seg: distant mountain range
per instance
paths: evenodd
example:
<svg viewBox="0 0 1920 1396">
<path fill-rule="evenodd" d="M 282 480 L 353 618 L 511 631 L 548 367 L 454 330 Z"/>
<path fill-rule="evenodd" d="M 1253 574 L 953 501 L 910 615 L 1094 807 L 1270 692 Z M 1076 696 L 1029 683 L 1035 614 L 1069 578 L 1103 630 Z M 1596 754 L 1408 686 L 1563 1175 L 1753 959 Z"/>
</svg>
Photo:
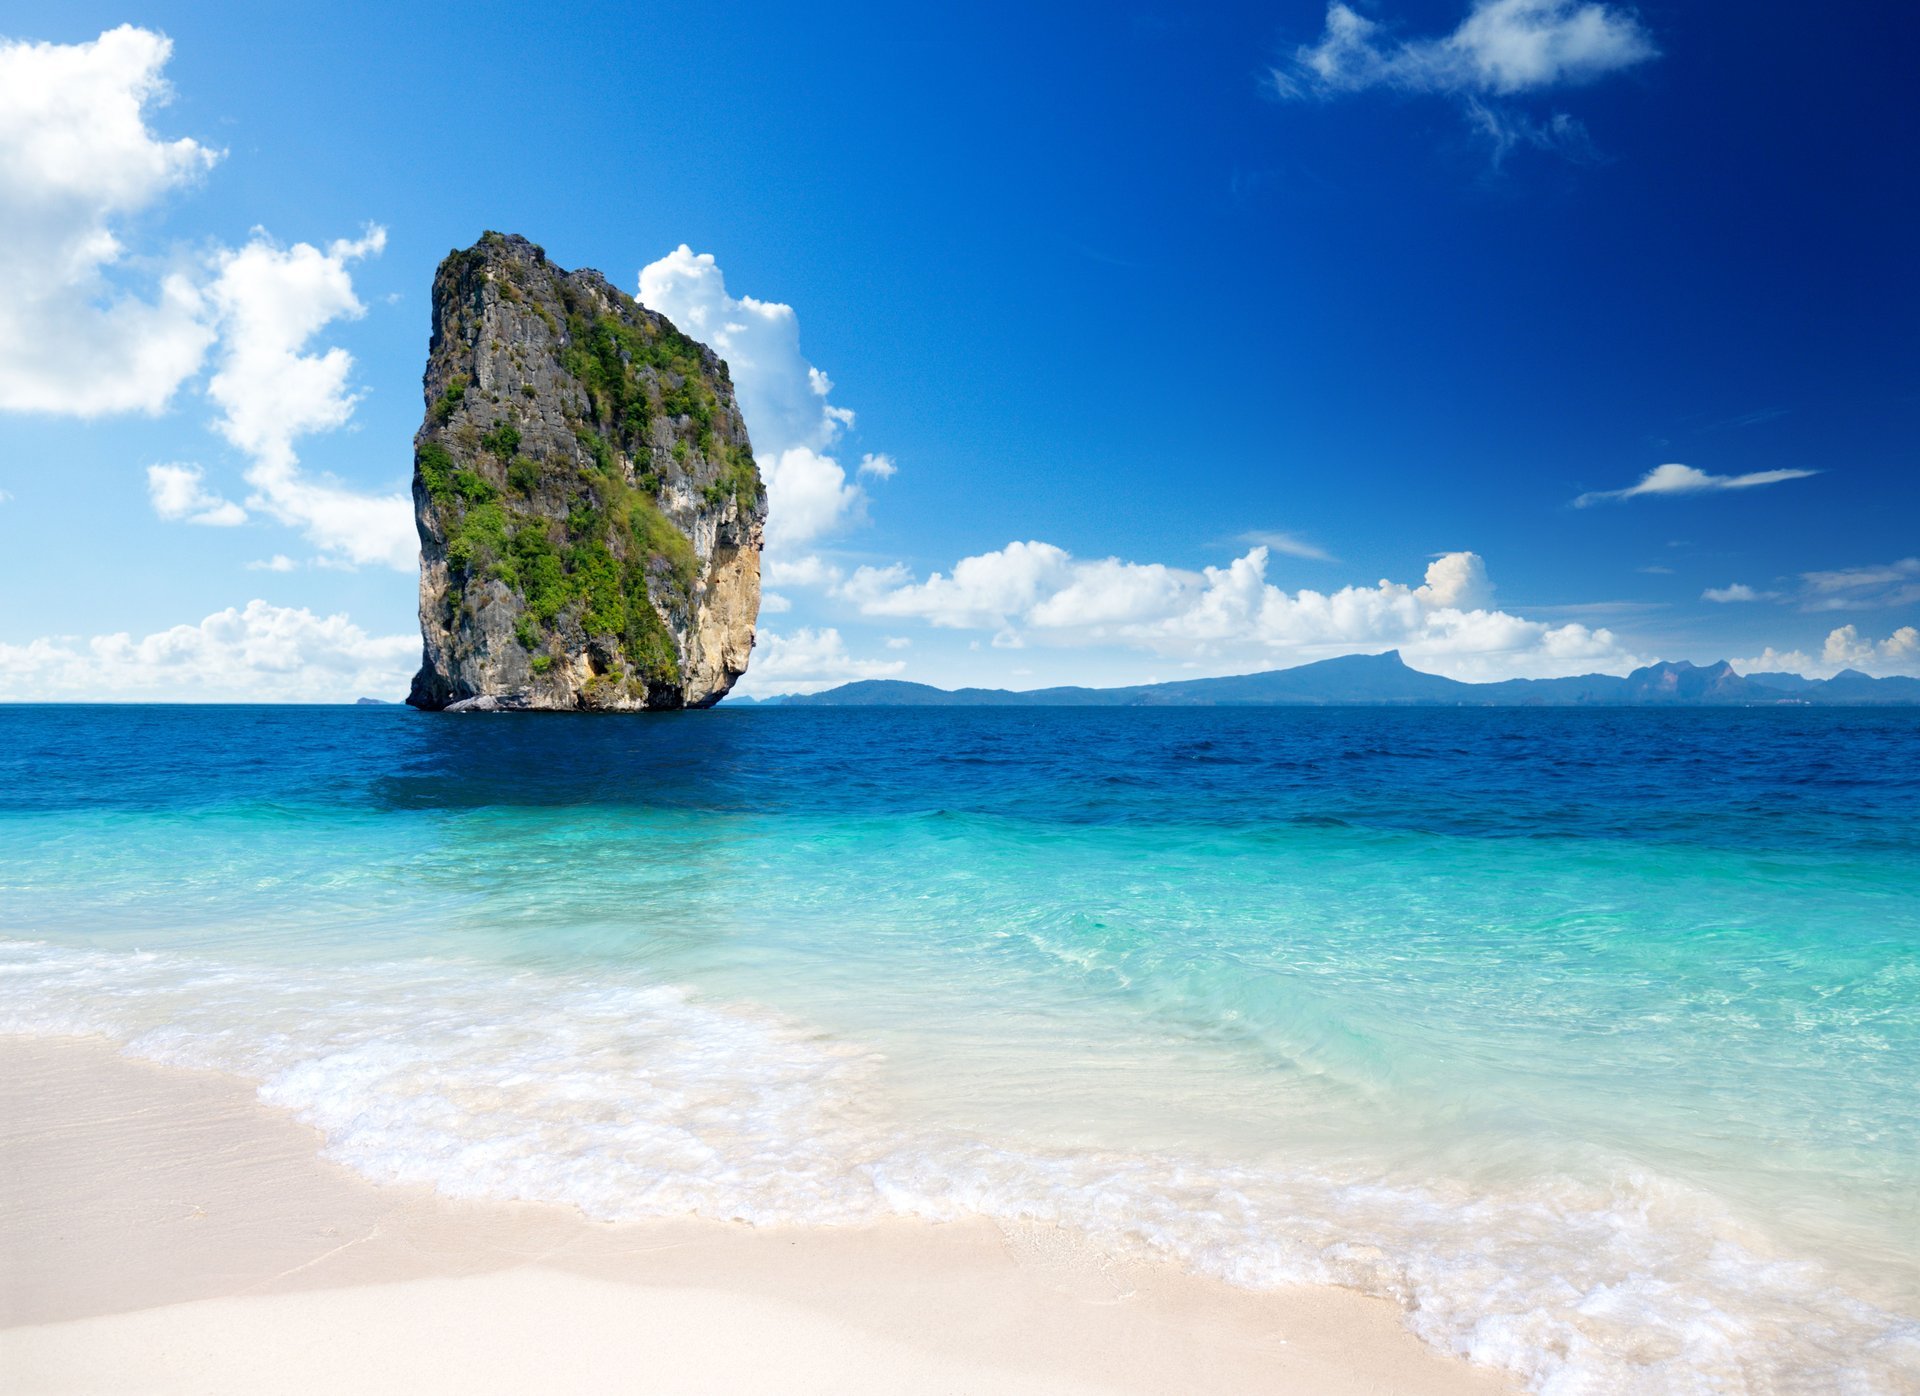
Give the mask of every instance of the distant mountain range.
<svg viewBox="0 0 1920 1396">
<path fill-rule="evenodd" d="M 1263 673 L 1113 688 L 1059 687 L 1022 692 L 979 688 L 948 690 L 897 680 L 858 681 L 811 695 L 788 695 L 759 700 L 763 704 L 823 706 L 1066 706 L 1137 707 L 1312 705 L 1483 706 L 1557 706 L 1920 705 L 1920 678 L 1877 678 L 1849 669 L 1823 681 L 1787 673 L 1737 674 L 1726 661 L 1703 667 L 1684 661 L 1649 665 L 1622 676 L 1595 674 L 1574 677 L 1467 683 L 1408 668 L 1397 650 L 1379 654 L 1346 656 Z"/>
</svg>

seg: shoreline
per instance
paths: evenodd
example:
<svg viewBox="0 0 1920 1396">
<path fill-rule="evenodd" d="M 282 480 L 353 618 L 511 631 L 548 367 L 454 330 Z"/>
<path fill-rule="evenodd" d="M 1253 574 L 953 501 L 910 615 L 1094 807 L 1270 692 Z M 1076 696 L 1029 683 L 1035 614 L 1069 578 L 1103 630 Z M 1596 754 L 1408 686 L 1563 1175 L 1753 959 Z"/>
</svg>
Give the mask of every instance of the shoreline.
<svg viewBox="0 0 1920 1396">
<path fill-rule="evenodd" d="M 603 1391 L 645 1379 L 647 1391 L 1056 1392 L 1497 1393 L 1517 1390 L 1504 1376 L 1428 1349 L 1405 1329 L 1393 1304 L 1330 1286 L 1253 1293 L 1157 1264 L 1113 1260 L 1058 1227 L 901 1221 L 854 1228 L 758 1227 L 695 1219 L 600 1224 L 565 1206 L 449 1200 L 422 1186 L 376 1185 L 321 1157 L 318 1133 L 264 1102 L 242 1077 L 137 1062 L 101 1038 L 0 1038 L 0 1367 L 12 1392 Z"/>
</svg>

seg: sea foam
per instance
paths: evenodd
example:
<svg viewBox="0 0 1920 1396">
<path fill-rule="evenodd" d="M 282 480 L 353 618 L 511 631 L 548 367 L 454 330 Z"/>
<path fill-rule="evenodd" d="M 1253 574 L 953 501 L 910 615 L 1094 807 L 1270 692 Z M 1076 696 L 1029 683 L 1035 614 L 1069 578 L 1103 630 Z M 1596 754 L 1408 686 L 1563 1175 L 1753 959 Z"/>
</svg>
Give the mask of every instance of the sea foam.
<svg viewBox="0 0 1920 1396">
<path fill-rule="evenodd" d="M 258 1081 L 260 1096 L 319 1129 L 327 1155 L 377 1181 L 428 1184 L 451 1196 L 560 1202 L 607 1221 L 691 1214 L 759 1224 L 848 1225 L 889 1217 L 1014 1219 L 1070 1226 L 1119 1256 L 1165 1261 L 1251 1289 L 1333 1282 L 1396 1301 L 1414 1332 L 1438 1348 L 1513 1372 L 1537 1392 L 1894 1392 L 1920 1387 L 1920 1322 L 1884 1301 L 1851 1292 L 1819 1263 L 1775 1253 L 1710 1193 L 1625 1163 L 1597 1177 L 1534 1172 L 1499 1190 L 1381 1171 L 1102 1148 L 1046 1149 L 921 1121 L 897 1099 L 882 1055 L 745 1003 L 716 1003 L 620 969 L 535 970 L 445 959 L 298 967 L 0 941 L 0 1032 L 105 1035 L 144 1060 L 234 1072 Z"/>
</svg>

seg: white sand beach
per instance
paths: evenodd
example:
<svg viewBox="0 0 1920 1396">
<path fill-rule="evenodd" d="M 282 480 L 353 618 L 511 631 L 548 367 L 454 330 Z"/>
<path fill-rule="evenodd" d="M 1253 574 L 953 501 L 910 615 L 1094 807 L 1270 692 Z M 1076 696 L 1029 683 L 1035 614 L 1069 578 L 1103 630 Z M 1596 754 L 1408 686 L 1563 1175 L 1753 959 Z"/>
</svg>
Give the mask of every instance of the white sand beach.
<svg viewBox="0 0 1920 1396">
<path fill-rule="evenodd" d="M 418 1187 L 378 1187 L 321 1158 L 316 1133 L 257 1099 L 244 1080 L 124 1059 L 101 1039 L 0 1039 L 0 1386 L 10 1393 L 513 1392 L 1153 1393 L 1490 1393 L 1511 1390 L 1498 1376 L 1435 1353 L 1408 1335 L 1392 1305 L 1332 1287 L 1254 1294 L 1157 1266 L 1114 1262 L 1058 1229 L 900 1223 L 849 1229 L 758 1228 L 697 1220 L 605 1225 L 552 1206 L 450 1201 Z"/>
</svg>

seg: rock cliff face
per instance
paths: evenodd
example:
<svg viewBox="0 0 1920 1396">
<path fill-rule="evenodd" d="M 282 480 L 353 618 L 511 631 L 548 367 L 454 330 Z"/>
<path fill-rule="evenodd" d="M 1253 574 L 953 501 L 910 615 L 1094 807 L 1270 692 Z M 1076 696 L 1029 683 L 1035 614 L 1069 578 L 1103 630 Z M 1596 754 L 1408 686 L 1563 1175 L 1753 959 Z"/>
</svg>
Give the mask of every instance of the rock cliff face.
<svg viewBox="0 0 1920 1396">
<path fill-rule="evenodd" d="M 589 270 L 564 272 L 526 239 L 489 232 L 473 248 L 448 255 L 435 276 L 425 421 L 415 439 L 413 495 L 421 548 L 420 614 L 425 656 L 407 701 L 416 707 L 627 710 L 707 706 L 723 696 L 748 665 L 759 601 L 759 566 L 766 501 L 725 362 Z"/>
</svg>

